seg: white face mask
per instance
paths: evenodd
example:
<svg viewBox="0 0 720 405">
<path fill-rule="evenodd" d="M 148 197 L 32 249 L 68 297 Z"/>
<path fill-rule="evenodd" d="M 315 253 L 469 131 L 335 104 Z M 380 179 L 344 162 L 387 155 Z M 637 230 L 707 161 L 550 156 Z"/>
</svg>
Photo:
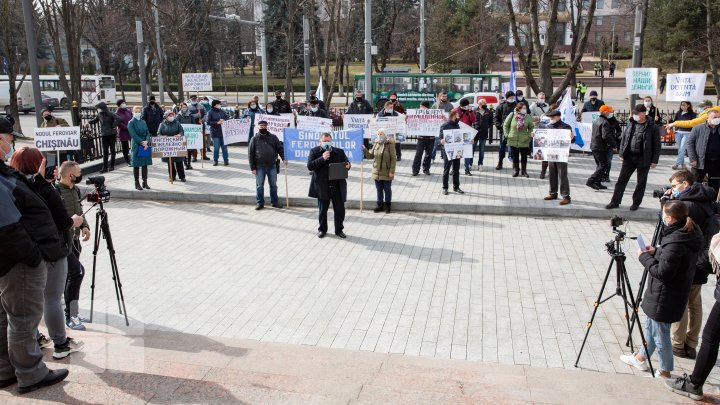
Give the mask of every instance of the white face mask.
<svg viewBox="0 0 720 405">
<path fill-rule="evenodd" d="M 257 106 L 256 104 L 252 104 L 251 103 L 250 108 L 254 109 L 258 107 Z"/>
<path fill-rule="evenodd" d="M 614 117 L 614 113 L 610 112 L 607 117 L 609 118 L 613 118 Z"/>
<path fill-rule="evenodd" d="M 652 102 L 646 101 L 645 100 L 644 105 L 646 108 L 650 108 L 652 106 Z"/>
<path fill-rule="evenodd" d="M 545 103 L 545 98 L 539 98 L 538 101 L 538 103 L 542 103 L 541 104 Z"/>
<path fill-rule="evenodd" d="M 525 114 L 527 113 L 527 110 L 524 108 L 520 110 L 520 113 Z"/>
<path fill-rule="evenodd" d="M 636 114 L 635 113 L 632 117 L 634 121 L 638 122 L 640 120 L 640 116 Z"/>
<path fill-rule="evenodd" d="M 272 107 L 268 107 L 267 110 L 268 113 L 272 113 L 273 112 L 273 108 Z"/>
<path fill-rule="evenodd" d="M 127 108 L 127 104 L 123 103 L 122 103 L 120 107 L 121 108 Z"/>
<path fill-rule="evenodd" d="M 169 116 L 167 119 L 168 122 L 173 122 L 175 119 L 175 117 L 173 116 Z"/>
<path fill-rule="evenodd" d="M 711 122 L 711 125 L 716 126 L 720 125 L 720 117 L 715 117 L 717 118 L 713 118 L 710 122 Z"/>
<path fill-rule="evenodd" d="M 520 101 L 521 101 L 525 98 L 522 96 L 517 96 L 517 100 Z"/>
<path fill-rule="evenodd" d="M 138 112 L 137 112 L 133 114 L 133 116 L 136 120 L 140 120 L 142 116 L 142 113 Z"/>
</svg>

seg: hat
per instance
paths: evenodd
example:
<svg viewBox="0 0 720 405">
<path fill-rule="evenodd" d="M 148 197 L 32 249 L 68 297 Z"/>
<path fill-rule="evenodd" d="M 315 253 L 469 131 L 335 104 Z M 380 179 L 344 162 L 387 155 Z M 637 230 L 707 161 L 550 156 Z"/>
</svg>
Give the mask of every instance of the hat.
<svg viewBox="0 0 720 405">
<path fill-rule="evenodd" d="M 19 137 L 22 137 L 22 135 L 14 131 L 13 125 L 7 118 L 1 117 L 0 118 L 0 134 L 9 134 L 13 136 L 13 140 Z"/>
<path fill-rule="evenodd" d="M 169 110 L 165 111 L 165 112 L 163 116 L 165 118 L 167 118 L 170 114 L 175 115 L 175 114 L 172 110 Z"/>
<path fill-rule="evenodd" d="M 633 113 L 636 113 L 647 112 L 647 108 L 642 104 L 637 104 L 633 109 Z"/>
<path fill-rule="evenodd" d="M 700 103 L 701 108 L 702 107 L 712 107 L 713 105 L 712 101 L 710 100 L 705 100 Z"/>
<path fill-rule="evenodd" d="M 44 108 L 41 110 L 41 114 L 44 114 L 42 113 L 46 112 L 50 113 L 52 111 L 48 108 Z"/>
<path fill-rule="evenodd" d="M 122 103 L 125 103 L 125 100 L 123 99 L 118 99 L 116 103 L 118 107 L 121 106 Z"/>
<path fill-rule="evenodd" d="M 311 98 L 309 101 L 310 104 L 315 105 L 319 104 L 319 100 L 316 98 Z"/>
<path fill-rule="evenodd" d="M 508 91 L 505 93 L 505 97 L 507 98 L 510 97 L 514 97 L 515 95 L 516 94 L 512 91 Z"/>
<path fill-rule="evenodd" d="M 613 112 L 614 110 L 611 106 L 607 105 L 602 105 L 599 110 L 601 113 L 608 112 Z"/>
<path fill-rule="evenodd" d="M 275 93 L 276 95 L 280 95 L 282 94 L 282 90 L 276 90 Z"/>
<path fill-rule="evenodd" d="M 149 101 L 155 101 L 156 99 L 154 95 L 150 95 L 149 97 Z"/>
<path fill-rule="evenodd" d="M 462 106 L 468 106 L 470 103 L 468 99 L 466 98 L 464 98 L 460 100 L 459 105 Z"/>
<path fill-rule="evenodd" d="M 268 122 L 264 120 L 262 120 L 258 122 L 258 125 L 268 125 Z"/>
<path fill-rule="evenodd" d="M 593 90 L 589 92 L 589 96 L 598 96 L 598 95 L 597 91 Z"/>
<path fill-rule="evenodd" d="M 517 90 L 516 93 L 517 96 L 521 96 L 524 95 L 523 91 L 521 90 Z"/>
<path fill-rule="evenodd" d="M 551 117 L 557 116 L 561 116 L 561 112 L 557 109 L 556 109 L 547 113 L 546 116 Z"/>
</svg>

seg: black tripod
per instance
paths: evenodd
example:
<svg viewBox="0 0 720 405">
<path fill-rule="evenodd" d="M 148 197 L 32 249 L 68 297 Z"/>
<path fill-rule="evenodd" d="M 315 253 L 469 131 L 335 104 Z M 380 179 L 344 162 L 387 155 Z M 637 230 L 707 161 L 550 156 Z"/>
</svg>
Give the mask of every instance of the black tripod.
<svg viewBox="0 0 720 405">
<path fill-rule="evenodd" d="M 611 255 L 611 260 L 597 299 L 594 304 L 594 309 L 590 320 L 587 324 L 587 328 L 585 336 L 576 360 L 575 367 L 577 367 L 596 315 L 600 305 L 614 297 L 618 296 L 622 298 L 624 303 L 625 316 L 628 332 L 628 339 L 631 350 L 634 354 L 631 332 L 632 334 L 632 325 L 638 322 L 638 330 L 640 334 L 642 344 L 647 354 L 647 344 L 645 340 L 643 331 L 639 324 L 639 320 L 636 315 L 639 307 L 635 301 L 625 266 L 626 257 L 622 249 L 622 243 L 625 239 L 625 232 L 617 230 L 614 226 L 613 231 L 616 235 L 614 239 L 606 243 L 607 252 Z M 615 266 L 616 280 L 616 286 L 615 293 L 602 300 L 604 291 L 613 268 Z M 648 355 L 648 361 L 652 375 L 654 376 L 654 370 Z M 632 322 L 629 313 L 631 308 L 633 315 Z"/>
<path fill-rule="evenodd" d="M 94 303 L 95 281 L 97 259 L 97 255 L 100 245 L 100 241 L 101 237 L 105 239 L 110 258 L 110 262 L 112 273 L 112 277 L 118 302 L 119 310 L 120 314 L 125 316 L 126 326 L 130 326 L 129 325 L 122 288 L 116 259 L 114 246 L 112 240 L 108 219 L 108 215 L 103 206 L 103 198 L 96 192 L 97 199 L 94 203 L 93 207 L 98 205 L 96 216 L 92 274 L 91 295 L 90 323 L 92 322 Z"/>
</svg>

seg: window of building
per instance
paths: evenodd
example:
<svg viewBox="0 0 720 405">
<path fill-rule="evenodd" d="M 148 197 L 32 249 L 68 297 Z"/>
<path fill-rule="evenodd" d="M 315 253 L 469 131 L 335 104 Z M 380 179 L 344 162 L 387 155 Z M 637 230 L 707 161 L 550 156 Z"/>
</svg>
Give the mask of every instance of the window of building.
<svg viewBox="0 0 720 405">
<path fill-rule="evenodd" d="M 611 0 L 611 7 L 612 9 L 616 9 L 619 8 L 619 0 Z"/>
<path fill-rule="evenodd" d="M 603 9 L 604 9 L 604 0 L 597 0 L 596 7 L 598 10 Z"/>
<path fill-rule="evenodd" d="M 617 16 L 610 16 L 610 22 L 612 26 L 615 26 L 617 23 Z"/>
<path fill-rule="evenodd" d="M 631 31 L 630 33 L 629 31 L 624 33 L 624 39 L 626 42 L 630 42 L 631 40 Z"/>
<path fill-rule="evenodd" d="M 602 39 L 602 33 L 600 32 L 595 32 L 595 43 L 599 45 L 601 43 Z"/>
<path fill-rule="evenodd" d="M 595 19 L 595 24 L 598 26 L 602 26 L 603 24 L 603 17 L 601 16 L 596 16 Z"/>
</svg>

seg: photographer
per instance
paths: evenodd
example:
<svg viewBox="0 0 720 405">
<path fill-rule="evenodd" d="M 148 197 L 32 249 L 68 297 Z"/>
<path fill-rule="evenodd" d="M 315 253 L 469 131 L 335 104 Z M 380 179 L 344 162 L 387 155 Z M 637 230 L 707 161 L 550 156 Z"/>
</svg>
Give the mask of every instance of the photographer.
<svg viewBox="0 0 720 405">
<path fill-rule="evenodd" d="M 702 323 L 702 313 L 701 290 L 702 285 L 707 283 L 708 274 L 712 272 L 707 257 L 706 251 L 712 236 L 706 232 L 709 226 L 708 221 L 713 214 L 713 201 L 715 201 L 715 191 L 711 188 L 699 183 L 695 183 L 695 177 L 690 171 L 681 170 L 674 173 L 670 178 L 671 188 L 667 190 L 666 195 L 672 200 L 682 201 L 688 208 L 689 217 L 700 227 L 705 238 L 704 245 L 696 265 L 688 303 L 681 320 L 672 325 L 672 334 L 673 354 L 679 357 L 695 359 L 696 355 L 696 349 Z"/>
<path fill-rule="evenodd" d="M 694 273 L 694 269 L 698 254 L 703 245 L 703 237 L 699 228 L 688 215 L 688 207 L 679 201 L 668 201 L 662 208 L 662 219 L 664 226 L 662 233 L 662 240 L 659 247 L 650 247 L 643 251 L 639 251 L 639 260 L 648 272 L 649 277 L 641 307 L 646 315 L 645 339 L 647 340 L 647 353 L 643 347 L 637 354 L 620 356 L 621 361 L 643 371 L 648 369 L 647 359 L 657 348 L 660 362 L 654 377 L 670 380 L 673 369 L 673 356 L 670 332 L 671 324 L 681 320 L 687 302 Z"/>
</svg>

